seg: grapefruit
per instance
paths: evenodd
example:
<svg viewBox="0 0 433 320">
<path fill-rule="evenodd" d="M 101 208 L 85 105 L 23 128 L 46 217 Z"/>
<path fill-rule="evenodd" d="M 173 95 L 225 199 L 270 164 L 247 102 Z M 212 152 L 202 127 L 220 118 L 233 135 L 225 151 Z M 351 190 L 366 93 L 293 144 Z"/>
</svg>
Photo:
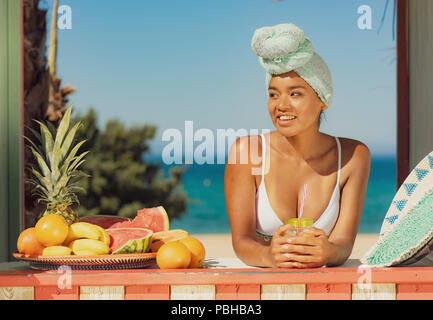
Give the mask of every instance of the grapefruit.
<svg viewBox="0 0 433 320">
<path fill-rule="evenodd" d="M 68 224 L 65 219 L 61 216 L 57 214 L 49 214 L 39 219 L 35 226 L 35 234 L 38 241 L 45 246 L 57 246 L 62 244 L 66 238 L 68 234 L 69 228 Z"/>
<path fill-rule="evenodd" d="M 187 247 L 191 254 L 191 260 L 189 265 L 188 268 L 197 268 L 201 267 L 202 263 L 204 262 L 205 256 L 205 248 L 203 244 L 196 238 L 192 237 L 188 237 L 178 240 L 178 241 Z"/>
<path fill-rule="evenodd" d="M 45 247 L 37 240 L 34 227 L 30 228 L 28 228 L 21 232 L 18 238 L 17 243 L 17 247 L 18 251 L 22 254 L 36 256 L 42 255 L 42 253 Z"/>
</svg>

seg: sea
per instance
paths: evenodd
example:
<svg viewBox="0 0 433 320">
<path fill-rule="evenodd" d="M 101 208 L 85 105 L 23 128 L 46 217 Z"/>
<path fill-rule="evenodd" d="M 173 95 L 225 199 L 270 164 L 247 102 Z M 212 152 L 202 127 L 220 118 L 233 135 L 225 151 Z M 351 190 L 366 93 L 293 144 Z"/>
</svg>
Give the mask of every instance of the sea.
<svg viewBox="0 0 433 320">
<path fill-rule="evenodd" d="M 187 193 L 189 200 L 187 206 L 187 211 L 180 216 L 182 217 L 170 220 L 170 229 L 184 229 L 193 234 L 218 233 L 229 233 L 231 232 L 225 204 L 224 187 L 224 176 L 225 164 L 192 164 L 187 166 L 186 170 L 182 179 L 183 189 Z M 369 181 L 360 224 L 358 233 L 379 233 L 383 221 L 394 196 L 396 192 L 396 156 L 378 156 L 372 157 Z M 161 163 L 163 171 L 168 177 L 168 169 L 173 166 Z"/>
</svg>

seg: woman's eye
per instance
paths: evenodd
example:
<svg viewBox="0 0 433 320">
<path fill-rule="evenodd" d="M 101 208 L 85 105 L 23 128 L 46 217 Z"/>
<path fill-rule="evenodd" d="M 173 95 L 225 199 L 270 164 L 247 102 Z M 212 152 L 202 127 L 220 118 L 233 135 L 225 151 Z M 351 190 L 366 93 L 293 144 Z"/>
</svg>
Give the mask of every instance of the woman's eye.
<svg viewBox="0 0 433 320">
<path fill-rule="evenodd" d="M 274 93 L 269 93 L 269 97 L 272 98 L 276 97 L 276 94 Z"/>
<path fill-rule="evenodd" d="M 299 92 L 292 92 L 292 94 L 290 95 L 295 96 L 299 96 L 302 94 Z"/>
</svg>

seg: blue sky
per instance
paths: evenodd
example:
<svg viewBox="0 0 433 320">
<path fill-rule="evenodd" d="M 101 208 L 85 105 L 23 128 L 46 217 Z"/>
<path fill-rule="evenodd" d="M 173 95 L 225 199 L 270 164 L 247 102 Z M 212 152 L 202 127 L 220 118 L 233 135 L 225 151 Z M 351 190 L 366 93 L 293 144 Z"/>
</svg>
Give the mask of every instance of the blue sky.
<svg viewBox="0 0 433 320">
<path fill-rule="evenodd" d="M 313 42 L 316 50 L 326 61 L 333 75 L 334 93 L 333 105 L 327 110 L 321 131 L 334 135 L 361 140 L 369 146 L 374 155 L 396 154 L 396 86 L 395 41 L 392 37 L 392 3 L 388 9 L 382 29 L 378 31 L 386 0 L 311 0 L 274 2 L 270 0 L 217 0 L 153 1 L 131 0 L 120 1 L 86 0 L 59 0 L 59 5 L 69 5 L 72 10 L 72 29 L 58 31 L 58 76 L 66 83 L 73 85 L 77 90 L 70 100 L 78 111 L 85 112 L 92 106 L 97 110 L 101 127 L 108 119 L 116 118 L 128 125 L 151 123 L 158 126 L 157 135 L 151 145 L 153 153 L 158 154 L 166 143 L 160 140 L 163 129 L 176 128 L 183 132 L 185 120 L 194 120 L 194 129 L 204 128 L 215 129 L 275 129 L 268 115 L 265 85 L 265 73 L 251 47 L 251 38 L 256 28 L 288 22 L 298 25 Z M 358 15 L 357 10 L 360 5 L 369 5 L 372 10 L 372 30 L 360 30 L 357 25 Z M 41 7 L 50 8 L 53 0 L 41 0 Z"/>
</svg>

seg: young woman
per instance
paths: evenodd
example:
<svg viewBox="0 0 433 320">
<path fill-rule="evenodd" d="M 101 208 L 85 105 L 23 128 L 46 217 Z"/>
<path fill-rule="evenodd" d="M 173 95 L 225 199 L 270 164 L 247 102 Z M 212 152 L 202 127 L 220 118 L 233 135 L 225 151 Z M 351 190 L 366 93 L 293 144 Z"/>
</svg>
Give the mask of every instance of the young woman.
<svg viewBox="0 0 433 320">
<path fill-rule="evenodd" d="M 266 81 L 268 92 L 268 110 L 276 130 L 264 135 L 238 138 L 231 148 L 225 170 L 225 193 L 227 209 L 232 232 L 232 243 L 237 256 L 247 265 L 267 267 L 306 268 L 342 265 L 350 255 L 359 225 L 370 171 L 370 151 L 364 144 L 355 140 L 330 136 L 319 131 L 321 113 L 331 105 L 333 93 L 331 76 L 325 62 L 314 51 L 313 45 L 300 29 L 292 24 L 282 24 L 271 27 L 265 27 L 255 30 L 252 42 L 252 47 L 266 71 Z M 308 186 L 302 217 L 313 219 L 314 225 L 305 231 L 310 237 L 293 236 L 285 234 L 290 226 L 283 223 L 289 218 L 298 218 L 305 184 Z"/>
</svg>

